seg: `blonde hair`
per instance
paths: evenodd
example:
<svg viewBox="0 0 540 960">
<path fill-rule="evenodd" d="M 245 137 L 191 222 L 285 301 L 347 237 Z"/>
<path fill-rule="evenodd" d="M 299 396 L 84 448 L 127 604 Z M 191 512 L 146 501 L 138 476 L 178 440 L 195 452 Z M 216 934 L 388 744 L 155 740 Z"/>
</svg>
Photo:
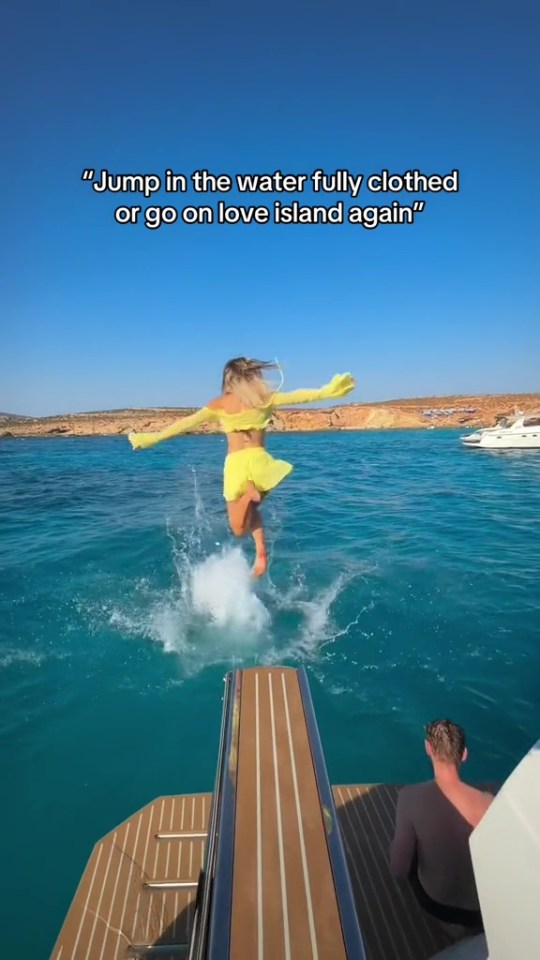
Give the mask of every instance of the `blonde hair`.
<svg viewBox="0 0 540 960">
<path fill-rule="evenodd" d="M 222 394 L 234 394 L 243 403 L 248 407 L 255 408 L 269 401 L 271 393 L 263 377 L 265 371 L 278 368 L 275 363 L 242 357 L 230 360 L 224 367 L 222 382 Z"/>
<path fill-rule="evenodd" d="M 433 755 L 437 760 L 451 763 L 457 766 L 461 763 L 466 746 L 466 739 L 464 730 L 457 724 L 447 719 L 439 719 L 426 724 L 426 738 L 431 748 Z"/>
</svg>

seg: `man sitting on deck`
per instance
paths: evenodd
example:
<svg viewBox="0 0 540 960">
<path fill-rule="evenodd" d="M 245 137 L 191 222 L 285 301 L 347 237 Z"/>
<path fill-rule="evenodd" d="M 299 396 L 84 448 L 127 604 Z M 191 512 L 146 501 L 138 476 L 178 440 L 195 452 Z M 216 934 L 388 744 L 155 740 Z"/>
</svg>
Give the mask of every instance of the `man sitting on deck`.
<svg viewBox="0 0 540 960">
<path fill-rule="evenodd" d="M 469 837 L 492 802 L 494 796 L 469 786 L 460 779 L 459 765 L 468 758 L 464 730 L 450 720 L 437 720 L 427 724 L 425 748 L 433 766 L 434 780 L 402 788 L 398 797 L 395 834 L 391 849 L 391 870 L 396 878 L 408 878 L 420 906 L 443 923 L 448 932 L 456 936 L 481 931 L 483 927 L 469 846 Z"/>
</svg>

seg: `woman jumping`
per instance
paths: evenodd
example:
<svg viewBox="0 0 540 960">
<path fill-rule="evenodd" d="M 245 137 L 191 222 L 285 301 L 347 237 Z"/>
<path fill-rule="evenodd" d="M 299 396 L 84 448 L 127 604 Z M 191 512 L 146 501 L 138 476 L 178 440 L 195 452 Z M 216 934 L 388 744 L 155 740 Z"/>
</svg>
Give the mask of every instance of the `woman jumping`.
<svg viewBox="0 0 540 960">
<path fill-rule="evenodd" d="M 228 451 L 224 467 L 224 496 L 227 503 L 229 523 L 234 536 L 240 537 L 251 534 L 255 541 L 256 556 L 253 574 L 257 577 L 263 575 L 268 567 L 263 525 L 259 508 L 260 501 L 293 470 L 292 464 L 274 459 L 265 449 L 265 432 L 276 407 L 344 397 L 354 389 L 355 381 L 349 373 L 336 375 L 327 385 L 319 389 L 302 389 L 290 392 L 273 392 L 265 382 L 263 376 L 264 372 L 278 368 L 278 364 L 240 357 L 229 361 L 224 368 L 221 395 L 195 413 L 174 423 L 160 432 L 152 433 L 129 433 L 129 439 L 134 449 L 146 448 L 162 441 L 190 431 L 205 422 L 215 422 L 228 437 Z"/>
</svg>

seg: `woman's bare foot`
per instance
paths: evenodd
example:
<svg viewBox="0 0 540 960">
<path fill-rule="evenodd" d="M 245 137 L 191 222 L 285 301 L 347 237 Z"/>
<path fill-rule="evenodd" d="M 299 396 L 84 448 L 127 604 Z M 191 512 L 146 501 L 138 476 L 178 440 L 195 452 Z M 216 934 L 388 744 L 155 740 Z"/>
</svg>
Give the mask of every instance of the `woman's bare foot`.
<svg viewBox="0 0 540 960">
<path fill-rule="evenodd" d="M 267 561 L 267 553 L 265 549 L 257 551 L 254 565 L 252 575 L 255 578 L 261 577 L 266 573 L 268 564 Z"/>
</svg>

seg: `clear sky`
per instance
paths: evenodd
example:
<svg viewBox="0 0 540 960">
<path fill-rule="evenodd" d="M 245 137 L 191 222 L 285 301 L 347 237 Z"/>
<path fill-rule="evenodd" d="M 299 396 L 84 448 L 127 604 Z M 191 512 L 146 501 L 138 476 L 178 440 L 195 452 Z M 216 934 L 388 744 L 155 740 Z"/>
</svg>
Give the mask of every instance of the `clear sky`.
<svg viewBox="0 0 540 960">
<path fill-rule="evenodd" d="M 539 15 L 533 2 L 367 3 L 309 0 L 263 4 L 159 0 L 51 0 L 3 5 L 2 255 L 0 411 L 36 414 L 150 405 L 196 405 L 217 393 L 223 361 L 238 354 L 281 359 L 288 387 L 321 385 L 335 372 L 350 370 L 358 377 L 357 400 L 468 392 L 540 390 L 539 203 L 538 41 Z M 370 231 L 354 225 L 169 225 L 156 230 L 115 224 L 112 213 L 118 204 L 186 203 L 190 197 L 160 194 L 152 200 L 97 193 L 80 178 L 84 168 L 122 173 L 185 173 L 204 168 L 219 174 L 350 170 L 361 174 L 418 169 L 429 174 L 461 170 L 459 194 L 425 194 L 426 206 L 413 225 L 382 226 Z M 379 196 L 362 193 L 356 203 L 411 202 L 420 195 Z M 288 198 L 314 204 L 312 194 Z M 260 194 L 245 203 L 274 202 Z"/>
</svg>

